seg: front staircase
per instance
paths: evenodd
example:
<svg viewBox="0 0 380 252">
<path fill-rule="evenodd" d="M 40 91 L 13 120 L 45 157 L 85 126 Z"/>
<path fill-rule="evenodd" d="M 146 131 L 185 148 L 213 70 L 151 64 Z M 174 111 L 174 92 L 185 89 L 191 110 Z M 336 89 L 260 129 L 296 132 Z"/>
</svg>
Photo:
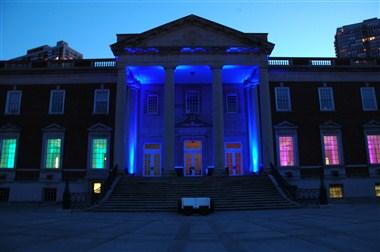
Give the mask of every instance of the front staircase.
<svg viewBox="0 0 380 252">
<path fill-rule="evenodd" d="M 106 211 L 113 212 L 136 211 L 176 211 L 177 207 L 177 201 L 182 197 L 211 197 L 215 203 L 215 210 L 243 210 L 266 209 L 288 208 L 297 207 L 295 204 L 282 197 L 267 175 L 262 175 L 258 176 L 224 177 L 157 177 L 153 178 L 145 177 L 122 177 L 111 196 L 100 205 L 92 210 L 95 211 Z"/>
</svg>

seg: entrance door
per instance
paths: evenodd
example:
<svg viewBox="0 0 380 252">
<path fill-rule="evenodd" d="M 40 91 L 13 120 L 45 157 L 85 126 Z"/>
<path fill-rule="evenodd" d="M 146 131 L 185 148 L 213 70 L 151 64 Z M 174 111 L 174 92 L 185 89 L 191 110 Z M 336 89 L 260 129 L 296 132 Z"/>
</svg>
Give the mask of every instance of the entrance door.
<svg viewBox="0 0 380 252">
<path fill-rule="evenodd" d="M 143 168 L 143 175 L 146 176 L 158 176 L 160 175 L 161 167 L 161 148 L 160 144 L 144 144 L 144 154 L 143 161 L 144 159 Z"/>
<path fill-rule="evenodd" d="M 198 140 L 186 140 L 184 143 L 184 157 L 185 175 L 188 176 L 200 176 L 202 173 L 202 142 Z"/>
<path fill-rule="evenodd" d="M 241 144 L 239 143 L 226 143 L 225 154 L 225 161 L 226 167 L 228 167 L 230 177 L 231 176 L 236 176 L 241 175 L 243 174 L 242 165 L 242 151 Z"/>
</svg>

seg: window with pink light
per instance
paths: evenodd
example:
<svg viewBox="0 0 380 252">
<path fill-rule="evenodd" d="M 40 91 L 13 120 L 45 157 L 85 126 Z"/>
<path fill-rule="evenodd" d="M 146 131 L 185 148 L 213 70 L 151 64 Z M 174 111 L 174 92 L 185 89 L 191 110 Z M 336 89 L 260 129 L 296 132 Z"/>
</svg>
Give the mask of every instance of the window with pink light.
<svg viewBox="0 0 380 252">
<path fill-rule="evenodd" d="M 325 135 L 324 137 L 323 135 L 324 151 L 324 161 L 325 165 L 338 165 L 340 164 L 339 151 L 338 139 L 337 135 Z"/>
<path fill-rule="evenodd" d="M 295 160 L 294 149 L 295 151 L 294 144 L 294 137 L 292 136 L 280 136 L 278 141 L 279 141 L 280 166 L 294 166 L 295 164 Z"/>
<path fill-rule="evenodd" d="M 367 144 L 368 148 L 369 160 L 370 164 L 380 164 L 380 135 L 367 135 Z"/>
</svg>

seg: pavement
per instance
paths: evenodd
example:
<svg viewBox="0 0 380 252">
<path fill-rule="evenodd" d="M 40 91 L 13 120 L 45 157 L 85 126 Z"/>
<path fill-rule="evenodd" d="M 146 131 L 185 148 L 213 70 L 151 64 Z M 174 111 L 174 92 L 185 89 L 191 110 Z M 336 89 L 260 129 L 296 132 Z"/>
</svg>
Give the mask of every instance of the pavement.
<svg viewBox="0 0 380 252">
<path fill-rule="evenodd" d="M 380 251 L 380 204 L 372 203 L 356 204 L 331 204 L 324 207 L 277 210 L 219 212 L 206 216 L 193 215 L 189 216 L 184 216 L 173 213 L 114 213 L 72 212 L 64 211 L 56 207 L 17 207 L 6 205 L 0 205 L 0 251 L 55 251 L 129 251 L 133 252 L 146 251 L 158 252 L 162 251 L 177 252 L 181 251 L 202 252 L 222 252 L 263 251 L 267 252 L 296 251 L 318 252 L 329 251 L 361 251 Z"/>
</svg>

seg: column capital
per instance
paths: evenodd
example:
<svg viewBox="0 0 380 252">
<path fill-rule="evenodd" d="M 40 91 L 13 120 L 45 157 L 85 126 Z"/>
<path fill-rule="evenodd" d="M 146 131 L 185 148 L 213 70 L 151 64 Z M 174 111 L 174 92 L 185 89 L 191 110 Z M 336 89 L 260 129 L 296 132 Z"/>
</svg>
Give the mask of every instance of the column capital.
<svg viewBox="0 0 380 252">
<path fill-rule="evenodd" d="M 168 70 L 173 70 L 174 71 L 177 66 L 176 64 L 166 64 L 164 65 L 163 66 L 163 67 L 165 71 Z"/>
<path fill-rule="evenodd" d="M 211 70 L 222 70 L 223 66 L 223 64 L 221 63 L 214 63 L 209 65 Z"/>
</svg>

